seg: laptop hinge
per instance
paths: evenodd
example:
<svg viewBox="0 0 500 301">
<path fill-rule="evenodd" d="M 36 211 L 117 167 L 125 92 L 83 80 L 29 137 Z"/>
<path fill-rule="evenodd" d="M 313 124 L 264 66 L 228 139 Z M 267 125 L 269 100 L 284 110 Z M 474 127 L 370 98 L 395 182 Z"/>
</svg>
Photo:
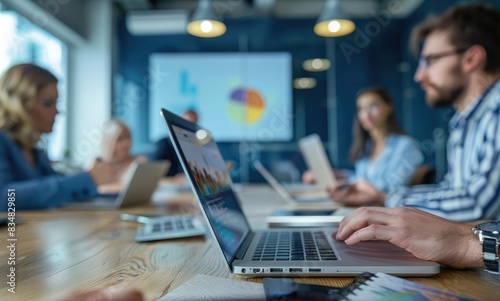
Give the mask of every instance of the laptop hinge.
<svg viewBox="0 0 500 301">
<path fill-rule="evenodd" d="M 237 251 L 234 259 L 238 259 L 239 260 L 244 258 L 246 251 L 247 251 L 250 244 L 251 243 L 254 236 L 254 232 L 250 232 L 240 246 Z"/>
</svg>

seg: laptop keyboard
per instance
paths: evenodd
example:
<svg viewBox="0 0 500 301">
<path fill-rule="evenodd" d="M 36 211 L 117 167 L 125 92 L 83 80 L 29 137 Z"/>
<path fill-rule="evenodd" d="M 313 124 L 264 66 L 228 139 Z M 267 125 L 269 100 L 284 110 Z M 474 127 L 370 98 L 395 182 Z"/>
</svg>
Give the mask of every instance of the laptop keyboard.
<svg viewBox="0 0 500 301">
<path fill-rule="evenodd" d="M 253 256 L 252 260 L 272 261 L 305 260 L 313 261 L 328 260 L 338 260 L 330 245 L 324 233 L 320 231 L 294 231 L 290 232 L 282 231 L 274 231 L 272 232 L 263 232 L 260 239 Z"/>
<path fill-rule="evenodd" d="M 152 218 L 140 228 L 135 238 L 136 241 L 149 241 L 197 236 L 204 235 L 205 233 L 205 228 L 202 222 L 197 217 L 193 216 L 174 215 L 172 216 L 168 216 L 156 218 Z"/>
<path fill-rule="evenodd" d="M 152 232 L 178 231 L 183 230 L 188 230 L 196 228 L 194 227 L 192 219 L 176 219 L 174 220 L 170 220 L 157 222 L 153 222 L 152 225 Z"/>
</svg>

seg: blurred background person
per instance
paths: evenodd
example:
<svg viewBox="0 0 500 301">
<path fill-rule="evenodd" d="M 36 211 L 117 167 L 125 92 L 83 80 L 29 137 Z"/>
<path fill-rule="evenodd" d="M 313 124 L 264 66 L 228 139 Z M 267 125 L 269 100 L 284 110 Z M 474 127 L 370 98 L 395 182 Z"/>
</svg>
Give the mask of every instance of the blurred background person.
<svg viewBox="0 0 500 301">
<path fill-rule="evenodd" d="M 350 151 L 350 158 L 355 168 L 353 173 L 348 171 L 335 172 L 336 176 L 340 178 L 339 185 L 345 184 L 346 178 L 349 183 L 360 181 L 369 182 L 378 189 L 384 191 L 395 188 L 408 185 L 413 178 L 417 169 L 424 162 L 424 157 L 417 144 L 410 136 L 404 134 L 396 121 L 392 97 L 388 91 L 381 87 L 370 87 L 358 91 L 356 98 L 356 115 L 353 128 L 353 141 Z M 303 176 L 303 181 L 310 183 L 314 181 L 314 176 L 308 170 Z"/>
<path fill-rule="evenodd" d="M 123 121 L 116 119 L 111 119 L 105 123 L 103 127 L 100 156 L 93 160 L 90 166 L 91 169 L 100 162 L 108 162 L 113 163 L 119 178 L 116 182 L 103 185 L 99 187 L 99 192 L 116 192 L 120 189 L 122 181 L 127 173 L 130 166 L 133 162 L 146 162 L 147 158 L 144 156 L 135 156 L 131 154 L 132 140 L 131 132 L 128 126 Z"/>
<path fill-rule="evenodd" d="M 175 182 L 181 182 L 185 180 L 184 172 L 175 152 L 175 150 L 168 136 L 159 140 L 155 146 L 156 148 L 151 160 L 159 161 L 162 160 L 168 160 L 171 162 L 171 166 L 165 177 L 172 177 L 171 179 Z M 185 111 L 182 115 L 184 119 L 193 123 L 198 123 L 199 118 L 198 113 L 194 110 L 190 109 Z"/>
<path fill-rule="evenodd" d="M 0 192 L 6 198 L 8 189 L 15 189 L 16 197 L 15 206 L 16 210 L 42 209 L 57 206 L 61 203 L 90 198 L 98 194 L 95 186 L 116 180 L 118 176 L 113 165 L 109 163 L 99 163 L 87 172 L 81 173 L 71 176 L 66 176 L 59 174 L 54 171 L 48 158 L 43 150 L 36 148 L 42 134 L 51 133 L 58 112 L 57 107 L 58 92 L 57 87 L 58 80 L 52 73 L 45 69 L 32 64 L 20 64 L 12 67 L 6 71 L 0 79 Z M 7 211 L 7 199 L 1 201 L 1 211 Z"/>
</svg>

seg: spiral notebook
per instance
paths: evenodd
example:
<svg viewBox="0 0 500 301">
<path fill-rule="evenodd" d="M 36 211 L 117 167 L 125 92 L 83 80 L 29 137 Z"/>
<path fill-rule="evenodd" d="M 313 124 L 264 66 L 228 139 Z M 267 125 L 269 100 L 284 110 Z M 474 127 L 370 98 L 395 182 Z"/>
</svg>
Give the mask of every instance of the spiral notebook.
<svg viewBox="0 0 500 301">
<path fill-rule="evenodd" d="M 449 301 L 456 300 L 460 300 L 467 301 L 472 299 L 464 297 L 448 292 L 437 289 L 383 273 L 363 273 L 356 277 L 352 283 L 338 291 L 339 296 L 338 300 L 348 300 L 352 301 L 365 300 L 403 300 L 407 301 L 445 300 Z"/>
<path fill-rule="evenodd" d="M 264 290 L 268 301 L 280 300 L 301 301 L 305 300 L 330 301 L 364 301 L 368 300 L 373 301 L 432 301 L 436 300 L 455 301 L 462 301 L 474 300 L 451 293 L 426 286 L 407 280 L 383 273 L 378 273 L 374 274 L 366 272 L 357 276 L 351 283 L 344 287 L 332 287 L 315 285 L 295 282 L 289 278 L 263 278 Z"/>
</svg>

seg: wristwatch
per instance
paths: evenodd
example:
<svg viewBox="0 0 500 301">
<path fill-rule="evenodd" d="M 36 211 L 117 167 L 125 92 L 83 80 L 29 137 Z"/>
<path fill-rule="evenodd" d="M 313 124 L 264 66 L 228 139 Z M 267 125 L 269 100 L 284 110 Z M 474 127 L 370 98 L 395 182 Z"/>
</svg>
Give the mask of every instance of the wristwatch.
<svg viewBox="0 0 500 301">
<path fill-rule="evenodd" d="M 483 260 L 487 271 L 496 274 L 500 274 L 499 265 L 499 253 L 500 231 L 500 221 L 496 221 L 494 222 L 487 222 L 479 224 L 472 229 L 474 234 L 478 235 L 480 243 L 481 243 L 483 252 Z"/>
</svg>

